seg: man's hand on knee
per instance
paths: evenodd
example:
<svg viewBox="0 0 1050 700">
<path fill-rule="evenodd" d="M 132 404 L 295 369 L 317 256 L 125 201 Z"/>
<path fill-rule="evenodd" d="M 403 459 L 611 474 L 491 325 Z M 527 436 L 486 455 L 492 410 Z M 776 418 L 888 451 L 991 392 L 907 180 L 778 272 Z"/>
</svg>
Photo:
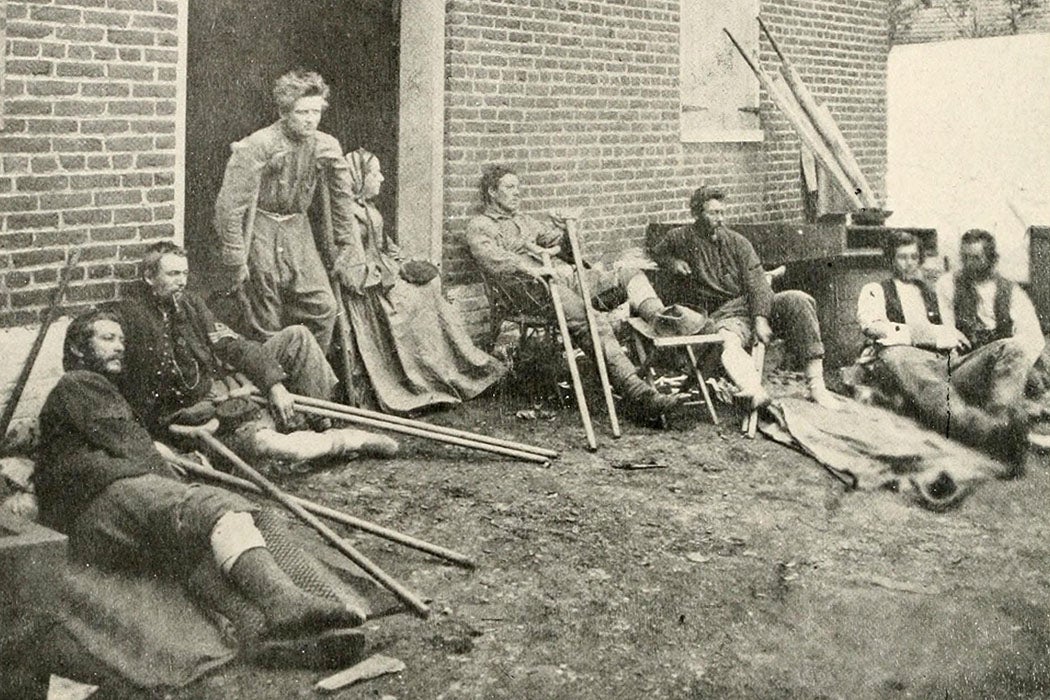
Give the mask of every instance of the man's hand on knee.
<svg viewBox="0 0 1050 700">
<path fill-rule="evenodd" d="M 773 340 L 773 333 L 771 327 L 767 318 L 763 316 L 756 316 L 754 319 L 754 331 L 756 341 L 767 345 Z"/>
</svg>

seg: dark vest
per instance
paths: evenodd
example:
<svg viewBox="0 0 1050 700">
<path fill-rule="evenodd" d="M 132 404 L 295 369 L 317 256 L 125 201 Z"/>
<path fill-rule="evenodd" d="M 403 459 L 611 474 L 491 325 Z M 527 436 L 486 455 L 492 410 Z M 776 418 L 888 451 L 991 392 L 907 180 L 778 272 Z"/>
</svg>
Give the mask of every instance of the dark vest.
<svg viewBox="0 0 1050 700">
<path fill-rule="evenodd" d="M 894 278 L 883 280 L 882 285 L 886 308 L 887 320 L 894 323 L 906 323 L 902 305 Z M 925 308 L 928 321 L 932 324 L 941 324 L 936 294 L 932 287 L 923 280 L 915 282 L 921 293 Z"/>
<path fill-rule="evenodd" d="M 1010 315 L 1010 310 L 1014 284 L 998 275 L 994 276 L 996 287 L 993 306 L 996 326 L 992 329 L 984 329 L 977 317 L 977 295 L 973 285 L 961 282 L 959 277 L 955 277 L 955 293 L 954 306 L 957 328 L 968 337 L 975 349 L 994 341 L 1011 337 L 1013 333 L 1013 325 Z"/>
</svg>

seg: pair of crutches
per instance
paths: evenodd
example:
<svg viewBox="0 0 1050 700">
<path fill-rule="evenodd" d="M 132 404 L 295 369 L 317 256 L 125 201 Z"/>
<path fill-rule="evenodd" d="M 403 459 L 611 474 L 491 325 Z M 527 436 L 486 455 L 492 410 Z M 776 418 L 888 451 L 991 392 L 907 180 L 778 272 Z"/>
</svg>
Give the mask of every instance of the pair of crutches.
<svg viewBox="0 0 1050 700">
<path fill-rule="evenodd" d="M 569 241 L 575 273 L 580 294 L 584 302 L 585 313 L 598 372 L 603 391 L 613 436 L 619 438 L 621 433 L 604 354 L 585 273 L 577 229 L 577 219 L 566 219 L 566 237 Z M 597 442 L 578 367 L 575 353 L 559 291 L 552 279 L 547 283 L 571 377 L 578 408 L 590 451 L 597 451 Z M 545 266 L 550 267 L 551 263 L 550 253 L 543 251 L 542 258 Z"/>
</svg>

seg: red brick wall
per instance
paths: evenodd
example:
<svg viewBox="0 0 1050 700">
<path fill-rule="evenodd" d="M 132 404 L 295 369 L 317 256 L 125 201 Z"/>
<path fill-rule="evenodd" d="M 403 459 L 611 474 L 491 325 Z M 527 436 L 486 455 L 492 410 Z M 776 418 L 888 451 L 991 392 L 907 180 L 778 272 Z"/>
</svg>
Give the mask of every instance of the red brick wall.
<svg viewBox="0 0 1050 700">
<path fill-rule="evenodd" d="M 901 7 L 910 8 L 898 21 L 892 40 L 893 44 L 907 44 L 1001 35 L 1050 32 L 1050 2 L 1042 0 L 1025 11 L 1011 17 L 1010 4 L 1007 0 L 969 0 L 963 4 L 955 0 L 930 0 L 929 7 L 924 7 L 916 0 L 902 0 Z"/>
<path fill-rule="evenodd" d="M 767 138 L 762 143 L 682 144 L 679 138 L 679 0 L 586 0 L 452 0 L 447 4 L 446 278 L 454 284 L 473 280 L 460 238 L 478 197 L 475 184 L 485 163 L 512 163 L 523 176 L 527 209 L 537 212 L 553 207 L 583 207 L 582 226 L 592 254 L 612 252 L 641 242 L 647 222 L 687 220 L 687 197 L 698 184 L 717 182 L 729 187 L 729 218 L 757 222 L 801 219 L 798 142 L 786 121 L 763 94 L 761 121 Z M 763 15 L 815 94 L 827 103 L 881 199 L 886 163 L 885 75 L 889 33 L 884 0 L 771 0 L 762 4 Z M 777 67 L 771 48 L 763 40 L 761 57 L 768 71 Z"/>
<path fill-rule="evenodd" d="M 67 296 L 67 309 L 116 298 L 119 282 L 134 276 L 133 260 L 146 240 L 174 235 L 178 6 L 176 0 L 7 0 L 7 54 L 0 139 L 0 327 L 36 321 L 70 247 L 82 247 L 81 262 Z"/>
</svg>

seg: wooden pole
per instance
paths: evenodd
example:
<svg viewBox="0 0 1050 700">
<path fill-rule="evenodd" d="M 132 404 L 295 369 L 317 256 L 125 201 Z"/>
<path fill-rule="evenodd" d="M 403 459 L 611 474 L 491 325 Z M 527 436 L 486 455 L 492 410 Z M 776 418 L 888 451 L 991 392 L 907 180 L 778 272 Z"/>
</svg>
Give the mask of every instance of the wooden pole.
<svg viewBox="0 0 1050 700">
<path fill-rule="evenodd" d="M 841 166 L 864 205 L 871 208 L 878 206 L 869 182 L 864 175 L 853 153 L 826 106 L 819 103 L 802 80 L 801 76 L 793 64 L 785 55 L 762 18 L 758 15 L 757 21 L 782 63 L 780 71 L 787 85 L 800 106 Z"/>
<path fill-rule="evenodd" d="M 387 574 L 317 518 L 281 491 L 278 487 L 257 471 L 207 430 L 193 430 L 194 435 L 241 470 L 250 480 L 267 494 L 309 525 L 333 546 L 407 605 L 420 617 L 425 618 L 429 616 L 430 610 L 425 603 Z"/>
<path fill-rule="evenodd" d="M 556 284 L 552 279 L 547 283 L 566 357 L 569 368 L 579 412 L 584 428 L 589 451 L 597 451 L 597 443 L 576 360 L 575 353 L 568 327 L 564 310 Z M 550 254 L 544 250 L 542 257 L 543 264 L 549 268 L 551 264 Z"/>
<path fill-rule="evenodd" d="M 39 353 L 58 307 L 61 303 L 69 284 L 73 269 L 79 260 L 82 248 L 72 248 L 66 263 L 61 272 L 58 285 L 53 292 L 39 329 L 20 372 L 0 418 L 0 441 L 6 441 L 6 434 Z"/>
<path fill-rule="evenodd" d="M 584 304 L 585 312 L 596 363 L 614 438 L 619 438 L 621 434 L 616 408 L 607 369 L 602 342 L 598 329 L 584 266 L 582 252 L 578 237 L 578 224 L 577 219 L 566 219 L 566 232 L 570 245 L 578 285 Z"/>
<path fill-rule="evenodd" d="M 549 458 L 535 453 L 511 449 L 488 443 L 437 433 L 421 428 L 395 424 L 381 420 L 301 403 L 297 400 L 294 407 L 301 412 L 366 426 L 371 428 L 413 436 L 515 458 L 520 460 L 549 465 Z M 259 396 L 252 396 L 253 400 L 265 406 L 266 400 Z"/>
<path fill-rule="evenodd" d="M 335 327 L 339 348 L 339 356 L 343 387 L 347 401 L 353 402 L 357 399 L 353 379 L 354 366 L 351 346 L 352 340 L 341 283 L 335 273 L 334 264 L 336 259 L 334 230 L 332 221 L 331 204 L 328 178 L 322 169 L 321 185 L 323 241 L 322 250 L 328 272 L 330 287 L 336 303 L 336 312 Z"/>
<path fill-rule="evenodd" d="M 854 186 L 844 172 L 814 127 L 809 121 L 781 77 L 779 84 L 774 82 L 758 63 L 757 58 L 748 54 L 725 27 L 723 30 L 755 75 L 774 103 L 784 114 L 800 139 L 812 152 L 830 174 L 836 184 L 847 198 L 854 210 L 862 209 L 864 205 L 854 190 Z"/>
<path fill-rule="evenodd" d="M 466 568 L 473 569 L 477 566 L 476 562 L 463 554 L 401 533 L 308 500 L 289 494 L 290 499 L 312 513 L 330 520 L 383 538 L 416 550 L 428 553 Z M 191 474 L 246 491 L 258 494 L 266 493 L 261 488 L 252 482 L 196 463 L 191 460 L 176 455 L 164 457 L 170 462 Z"/>
<path fill-rule="evenodd" d="M 766 347 L 764 343 L 760 342 L 756 342 L 752 351 L 752 359 L 759 376 L 759 381 L 761 382 L 765 361 L 765 355 Z M 747 437 L 752 438 L 756 437 L 758 412 L 757 410 L 752 410 L 749 414 L 745 422 Z"/>
<path fill-rule="evenodd" d="M 305 406 L 310 406 L 342 412 L 350 416 L 359 416 L 382 421 L 401 426 L 414 427 L 434 433 L 457 437 L 536 454 L 551 459 L 556 458 L 559 453 L 554 450 L 489 436 L 481 434 L 387 414 L 297 394 L 292 394 L 295 401 Z"/>
</svg>

